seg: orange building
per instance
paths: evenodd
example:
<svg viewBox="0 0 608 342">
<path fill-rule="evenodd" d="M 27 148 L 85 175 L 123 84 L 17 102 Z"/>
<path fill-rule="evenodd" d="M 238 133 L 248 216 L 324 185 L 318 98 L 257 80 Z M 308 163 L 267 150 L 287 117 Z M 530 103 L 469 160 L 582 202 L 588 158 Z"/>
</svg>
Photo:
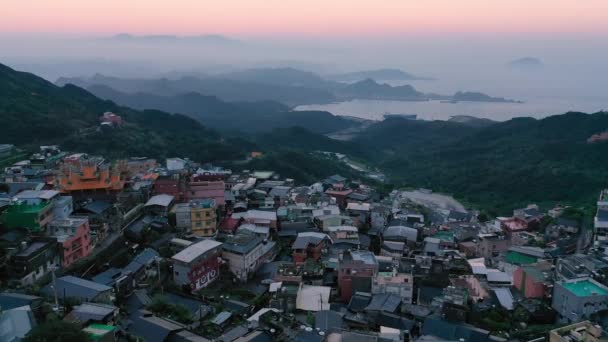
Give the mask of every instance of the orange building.
<svg viewBox="0 0 608 342">
<path fill-rule="evenodd" d="M 56 184 L 60 191 L 67 194 L 76 195 L 80 193 L 88 195 L 112 195 L 122 190 L 125 185 L 125 181 L 123 177 L 123 173 L 118 165 L 112 166 L 104 162 L 104 158 L 79 158 L 78 160 L 70 159 L 66 160 L 60 168 L 59 173 L 56 178 Z"/>
</svg>

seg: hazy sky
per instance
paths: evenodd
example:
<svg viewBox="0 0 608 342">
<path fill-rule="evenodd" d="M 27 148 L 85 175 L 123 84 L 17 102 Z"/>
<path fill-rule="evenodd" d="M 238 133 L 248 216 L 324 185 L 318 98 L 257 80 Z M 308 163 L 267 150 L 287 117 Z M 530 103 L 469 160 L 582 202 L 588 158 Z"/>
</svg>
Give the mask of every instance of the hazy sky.
<svg viewBox="0 0 608 342">
<path fill-rule="evenodd" d="M 488 33 L 564 33 L 608 34 L 608 0 L 1 0 L 1 10 L 0 33 L 56 33 L 101 34 L 124 32 L 143 34 L 194 34 L 217 33 L 240 36 L 299 35 L 323 36 L 428 34 L 481 32 Z"/>
</svg>

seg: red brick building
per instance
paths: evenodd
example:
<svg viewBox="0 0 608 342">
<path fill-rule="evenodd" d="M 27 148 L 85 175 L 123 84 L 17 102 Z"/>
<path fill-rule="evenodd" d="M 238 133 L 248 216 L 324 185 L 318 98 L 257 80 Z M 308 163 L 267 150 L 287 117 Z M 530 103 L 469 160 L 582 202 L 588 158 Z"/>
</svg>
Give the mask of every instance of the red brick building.
<svg viewBox="0 0 608 342">
<path fill-rule="evenodd" d="M 324 250 L 332 240 L 325 234 L 316 232 L 303 232 L 298 235 L 292 246 L 294 264 L 302 264 L 309 260 L 318 261 Z"/>
</svg>

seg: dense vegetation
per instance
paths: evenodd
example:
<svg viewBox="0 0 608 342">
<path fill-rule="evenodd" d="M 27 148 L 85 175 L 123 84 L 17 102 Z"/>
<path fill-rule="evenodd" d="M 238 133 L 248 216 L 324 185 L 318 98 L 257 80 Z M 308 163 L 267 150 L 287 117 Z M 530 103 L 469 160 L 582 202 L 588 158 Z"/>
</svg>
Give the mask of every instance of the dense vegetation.
<svg viewBox="0 0 608 342">
<path fill-rule="evenodd" d="M 397 184 L 428 187 L 462 196 L 467 201 L 488 208 L 506 209 L 534 202 L 558 202 L 562 201 L 579 204 L 591 204 L 600 190 L 608 184 L 608 143 L 587 144 L 587 138 L 608 128 L 608 113 L 585 114 L 581 113 L 568 113 L 539 120 L 528 118 L 519 118 L 485 127 L 473 127 L 451 122 L 418 122 L 405 120 L 380 123 L 365 132 L 354 143 L 371 148 L 369 155 Z"/>
<path fill-rule="evenodd" d="M 178 114 L 173 115 L 159 111 L 137 111 L 102 100 L 82 89 L 72 85 L 59 87 L 31 74 L 15 71 L 0 64 L 0 135 L 3 143 L 34 146 L 40 144 L 59 143 L 65 147 L 93 153 L 102 153 L 112 156 L 136 156 L 163 157 L 179 155 L 208 160 L 222 160 L 238 158 L 247 150 L 248 144 L 238 141 L 226 141 L 216 132 L 206 128 L 194 119 Z M 100 129 L 99 118 L 107 110 L 121 115 L 126 122 L 122 127 Z"/>
<path fill-rule="evenodd" d="M 100 98 L 111 100 L 119 104 L 140 110 L 149 109 L 155 109 L 173 113 L 179 113 L 190 116 L 208 127 L 226 132 L 258 133 L 271 131 L 273 129 L 294 126 L 300 126 L 314 132 L 323 134 L 344 129 L 356 125 L 354 121 L 322 111 L 292 111 L 286 106 L 277 102 L 270 101 L 250 102 L 225 102 L 214 96 L 205 96 L 198 93 L 189 93 L 170 96 L 163 96 L 147 93 L 125 93 L 117 91 L 103 85 L 95 85 L 87 89 Z"/>
</svg>

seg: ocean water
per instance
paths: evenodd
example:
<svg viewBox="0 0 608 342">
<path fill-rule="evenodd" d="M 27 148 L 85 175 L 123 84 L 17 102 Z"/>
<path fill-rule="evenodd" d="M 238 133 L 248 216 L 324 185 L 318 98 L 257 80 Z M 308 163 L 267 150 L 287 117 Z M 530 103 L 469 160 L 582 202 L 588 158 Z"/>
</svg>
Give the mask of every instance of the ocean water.
<svg viewBox="0 0 608 342">
<path fill-rule="evenodd" d="M 449 103 L 437 101 L 427 101 L 423 102 L 407 101 L 359 100 L 327 104 L 298 106 L 295 110 L 324 110 L 340 116 L 349 116 L 382 121 L 384 113 L 401 114 L 418 114 L 418 119 L 429 120 L 448 120 L 451 116 L 462 115 L 467 115 L 499 121 L 505 121 L 515 117 L 520 117 L 524 116 L 538 118 L 564 113 L 570 111 L 576 111 L 592 113 L 608 109 L 608 101 L 571 100 L 557 99 L 539 99 L 518 103 L 467 102 Z"/>
<path fill-rule="evenodd" d="M 295 110 L 325 110 L 337 115 L 358 117 L 367 119 L 382 120 L 384 113 L 403 114 L 417 114 L 419 119 L 430 120 L 446 120 L 455 115 L 467 115 L 499 121 L 505 121 L 515 117 L 528 117 L 541 118 L 573 111 L 592 113 L 608 109 L 608 80 L 598 79 L 596 75 L 579 75 L 575 77 L 554 72 L 553 73 L 513 74 L 469 74 L 432 81 L 378 81 L 394 85 L 410 84 L 423 93 L 452 94 L 458 91 L 480 91 L 491 96 L 523 101 L 524 103 L 472 102 L 445 103 L 438 101 L 427 101 L 423 102 L 409 101 L 357 100 L 337 103 L 299 106 Z"/>
</svg>

